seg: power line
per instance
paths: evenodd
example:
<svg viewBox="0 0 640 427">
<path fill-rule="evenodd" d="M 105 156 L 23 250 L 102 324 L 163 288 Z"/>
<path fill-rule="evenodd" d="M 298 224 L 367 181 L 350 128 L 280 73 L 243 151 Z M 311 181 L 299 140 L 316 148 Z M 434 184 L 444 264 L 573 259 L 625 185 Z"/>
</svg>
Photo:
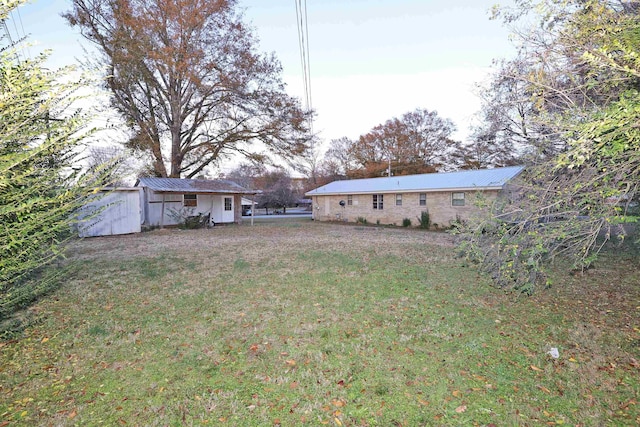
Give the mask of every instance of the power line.
<svg viewBox="0 0 640 427">
<path fill-rule="evenodd" d="M 296 22 L 298 34 L 298 39 L 303 80 L 303 88 L 305 106 L 307 110 L 312 110 L 311 83 L 310 70 L 309 47 L 308 24 L 307 1 L 295 0 L 296 12 Z M 310 118 L 310 128 L 312 133 L 312 122 Z"/>
<path fill-rule="evenodd" d="M 19 7 L 15 9 L 17 13 L 20 24 L 20 26 L 22 30 L 23 38 L 25 38 L 28 36 L 27 35 L 24 28 L 23 22 L 21 16 L 20 9 Z M 28 45 L 27 43 L 26 48 L 28 57 L 31 58 L 31 53 Z M 15 26 L 15 21 L 14 24 Z"/>
</svg>

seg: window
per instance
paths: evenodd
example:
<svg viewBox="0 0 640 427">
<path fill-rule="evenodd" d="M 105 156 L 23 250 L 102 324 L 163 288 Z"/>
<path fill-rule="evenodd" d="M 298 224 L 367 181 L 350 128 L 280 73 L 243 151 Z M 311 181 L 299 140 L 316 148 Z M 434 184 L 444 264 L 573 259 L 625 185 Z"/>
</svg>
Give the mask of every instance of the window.
<svg viewBox="0 0 640 427">
<path fill-rule="evenodd" d="M 465 193 L 463 192 L 460 192 L 456 193 L 452 193 L 452 206 L 465 206 Z"/>
<path fill-rule="evenodd" d="M 402 194 L 396 194 L 395 197 L 396 201 L 395 202 L 396 206 L 402 206 Z"/>
<path fill-rule="evenodd" d="M 184 194 L 183 197 L 183 205 L 186 207 L 196 207 L 197 205 L 197 195 L 195 194 Z"/>
<path fill-rule="evenodd" d="M 426 193 L 420 193 L 419 196 L 419 205 L 422 206 L 426 206 L 427 204 L 427 197 Z"/>
<path fill-rule="evenodd" d="M 373 197 L 373 209 L 376 210 L 382 210 L 383 208 L 383 195 L 381 194 L 374 194 Z"/>
<path fill-rule="evenodd" d="M 351 195 L 347 195 L 347 204 L 348 206 L 352 206 L 353 202 L 353 196 Z"/>
<path fill-rule="evenodd" d="M 232 198 L 228 197 L 225 197 L 224 200 L 224 210 L 227 211 L 231 211 L 232 209 Z"/>
</svg>

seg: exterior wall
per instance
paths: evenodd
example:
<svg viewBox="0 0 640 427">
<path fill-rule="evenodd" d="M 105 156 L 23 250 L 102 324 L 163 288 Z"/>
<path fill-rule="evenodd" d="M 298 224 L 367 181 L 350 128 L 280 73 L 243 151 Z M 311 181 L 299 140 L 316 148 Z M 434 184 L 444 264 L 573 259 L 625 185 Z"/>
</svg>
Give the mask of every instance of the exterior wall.
<svg viewBox="0 0 640 427">
<path fill-rule="evenodd" d="M 165 226 L 177 225 L 178 221 L 171 215 L 172 211 L 179 211 L 188 209 L 191 215 L 196 215 L 200 213 L 204 215 L 211 214 L 211 219 L 217 223 L 230 223 L 237 222 L 240 216 L 238 213 L 240 195 L 201 194 L 197 194 L 197 206 L 193 207 L 185 207 L 183 204 L 183 193 L 164 193 L 164 218 L 161 222 L 162 212 L 162 206 L 163 194 L 155 192 L 145 187 L 145 219 L 144 224 L 148 226 L 159 226 L 162 224 Z M 234 205 L 232 212 L 227 214 L 224 213 L 224 197 L 232 197 Z"/>
<path fill-rule="evenodd" d="M 431 226 L 448 227 L 458 218 L 462 220 L 468 219 L 482 210 L 476 203 L 479 196 L 489 204 L 495 199 L 499 191 L 465 191 L 465 206 L 452 206 L 452 191 L 444 192 L 426 192 L 426 206 L 420 206 L 420 193 L 383 193 L 383 210 L 373 210 L 373 194 L 352 194 L 352 206 L 347 205 L 348 195 L 313 196 L 313 219 L 321 221 L 337 221 L 356 222 L 359 217 L 366 219 L 368 223 L 392 224 L 401 225 L 404 218 L 410 219 L 413 226 L 419 226 L 418 219 L 423 211 L 429 211 Z M 396 194 L 402 194 L 402 206 L 396 206 Z M 345 201 L 345 207 L 340 206 L 340 201 Z"/>
<path fill-rule="evenodd" d="M 80 220 L 78 224 L 79 237 L 92 237 L 136 233 L 141 231 L 142 214 L 141 207 L 141 193 L 139 189 L 135 188 L 131 189 L 114 189 L 101 194 L 82 208 L 80 212 Z"/>
</svg>

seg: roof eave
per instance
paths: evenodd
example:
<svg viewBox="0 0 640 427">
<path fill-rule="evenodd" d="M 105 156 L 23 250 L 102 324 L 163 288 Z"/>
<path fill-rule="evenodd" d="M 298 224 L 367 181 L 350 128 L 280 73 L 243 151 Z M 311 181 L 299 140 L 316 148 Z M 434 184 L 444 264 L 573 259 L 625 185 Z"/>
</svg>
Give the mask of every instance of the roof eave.
<svg viewBox="0 0 640 427">
<path fill-rule="evenodd" d="M 502 190 L 504 185 L 499 186 L 467 187 L 437 188 L 439 189 L 424 189 L 420 188 L 416 189 L 390 190 L 386 190 L 356 191 L 344 191 L 338 192 L 334 191 L 326 192 L 317 192 L 313 191 L 305 193 L 305 195 L 312 196 L 346 195 L 365 195 L 391 193 L 395 194 L 406 193 L 426 193 L 445 192 L 468 191 L 479 191 Z"/>
</svg>

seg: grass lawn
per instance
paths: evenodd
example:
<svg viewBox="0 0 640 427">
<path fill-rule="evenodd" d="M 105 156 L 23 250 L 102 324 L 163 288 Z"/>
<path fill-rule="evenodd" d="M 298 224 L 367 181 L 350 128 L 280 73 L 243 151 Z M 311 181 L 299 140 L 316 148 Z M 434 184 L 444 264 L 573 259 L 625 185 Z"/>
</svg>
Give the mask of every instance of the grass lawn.
<svg viewBox="0 0 640 427">
<path fill-rule="evenodd" d="M 455 258 L 449 235 L 405 229 L 323 224 L 304 221 L 218 227 L 208 230 L 160 230 L 136 235 L 79 240 L 71 250 L 69 262 L 77 263 L 77 273 L 58 290 L 30 309 L 39 320 L 18 339 L 0 343 L 0 425 L 136 425 L 309 426 L 556 425 L 636 425 L 640 423 L 640 271 L 639 259 L 611 253 L 585 274 L 570 274 L 560 266 L 554 278 L 555 287 L 528 298 L 507 295 L 489 286 L 489 280 Z M 546 354 L 552 346 L 559 349 L 558 359 Z"/>
</svg>

